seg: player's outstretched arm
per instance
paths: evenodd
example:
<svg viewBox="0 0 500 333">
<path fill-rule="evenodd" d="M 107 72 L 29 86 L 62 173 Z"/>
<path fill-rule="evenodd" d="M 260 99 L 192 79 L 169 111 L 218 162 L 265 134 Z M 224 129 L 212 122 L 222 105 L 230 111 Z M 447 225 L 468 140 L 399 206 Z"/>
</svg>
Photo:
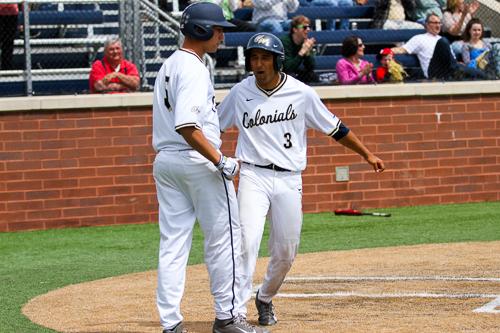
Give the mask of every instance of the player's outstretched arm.
<svg viewBox="0 0 500 333">
<path fill-rule="evenodd" d="M 350 132 L 342 138 L 338 140 L 339 143 L 357 153 L 363 157 L 373 168 L 376 172 L 380 172 L 384 171 L 385 167 L 383 161 L 368 150 L 352 131 L 348 131 Z"/>
</svg>

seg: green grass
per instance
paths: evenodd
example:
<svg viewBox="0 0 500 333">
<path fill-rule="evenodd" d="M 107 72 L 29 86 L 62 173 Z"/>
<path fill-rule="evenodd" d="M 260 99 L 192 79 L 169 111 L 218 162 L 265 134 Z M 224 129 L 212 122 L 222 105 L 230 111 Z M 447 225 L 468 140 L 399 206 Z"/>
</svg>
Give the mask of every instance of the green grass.
<svg viewBox="0 0 500 333">
<path fill-rule="evenodd" d="M 157 224 L 83 228 L 13 233 L 0 233 L 0 333 L 42 333 L 54 331 L 40 327 L 32 323 L 21 314 L 21 307 L 33 297 L 66 285 L 129 273 L 156 269 L 159 236 Z M 342 250 L 416 244 L 500 240 L 500 202 L 455 205 L 410 207 L 379 210 L 393 213 L 391 218 L 364 216 L 337 216 L 327 213 L 305 215 L 300 253 L 334 250 Z M 202 235 L 197 227 L 190 259 L 191 264 L 202 262 Z M 260 255 L 267 255 L 267 229 Z"/>
</svg>

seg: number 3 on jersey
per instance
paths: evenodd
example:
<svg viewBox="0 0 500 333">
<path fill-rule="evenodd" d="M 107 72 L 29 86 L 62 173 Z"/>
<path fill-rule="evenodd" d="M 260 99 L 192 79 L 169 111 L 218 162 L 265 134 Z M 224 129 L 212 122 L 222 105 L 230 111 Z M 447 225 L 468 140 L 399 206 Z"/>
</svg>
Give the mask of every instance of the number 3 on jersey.
<svg viewBox="0 0 500 333">
<path fill-rule="evenodd" d="M 286 141 L 284 145 L 285 148 L 288 149 L 292 147 L 291 136 L 292 135 L 288 132 L 284 134 L 284 137 Z"/>
</svg>

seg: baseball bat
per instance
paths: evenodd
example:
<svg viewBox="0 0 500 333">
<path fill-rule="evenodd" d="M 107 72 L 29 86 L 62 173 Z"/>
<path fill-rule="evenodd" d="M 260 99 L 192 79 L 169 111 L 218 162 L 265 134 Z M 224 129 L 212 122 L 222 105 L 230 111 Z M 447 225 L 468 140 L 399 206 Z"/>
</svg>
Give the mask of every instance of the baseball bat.
<svg viewBox="0 0 500 333">
<path fill-rule="evenodd" d="M 334 210 L 335 215 L 356 215 L 354 216 L 363 215 L 367 215 L 385 217 L 389 217 L 392 215 L 389 213 L 372 212 L 368 212 L 352 209 L 338 209 Z"/>
</svg>

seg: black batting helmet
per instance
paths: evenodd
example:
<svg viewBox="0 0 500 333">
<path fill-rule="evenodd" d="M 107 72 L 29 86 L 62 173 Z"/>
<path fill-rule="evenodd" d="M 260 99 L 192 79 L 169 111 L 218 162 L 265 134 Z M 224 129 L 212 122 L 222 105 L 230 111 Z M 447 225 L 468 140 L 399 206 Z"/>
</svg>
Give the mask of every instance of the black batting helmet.
<svg viewBox="0 0 500 333">
<path fill-rule="evenodd" d="M 183 34 L 198 40 L 206 41 L 212 38 L 214 32 L 213 29 L 214 26 L 225 27 L 225 28 L 234 27 L 234 25 L 226 21 L 221 7 L 216 4 L 209 2 L 198 2 L 192 4 L 185 8 L 182 15 L 180 23 L 180 29 Z"/>
<path fill-rule="evenodd" d="M 251 71 L 250 64 L 250 51 L 253 49 L 261 49 L 273 53 L 275 56 L 275 69 L 279 72 L 282 68 L 283 62 L 285 58 L 284 49 L 283 45 L 280 39 L 274 35 L 270 33 L 262 32 L 263 33 L 258 33 L 251 37 L 247 44 L 247 47 L 245 51 L 245 67 L 247 71 Z"/>
</svg>

